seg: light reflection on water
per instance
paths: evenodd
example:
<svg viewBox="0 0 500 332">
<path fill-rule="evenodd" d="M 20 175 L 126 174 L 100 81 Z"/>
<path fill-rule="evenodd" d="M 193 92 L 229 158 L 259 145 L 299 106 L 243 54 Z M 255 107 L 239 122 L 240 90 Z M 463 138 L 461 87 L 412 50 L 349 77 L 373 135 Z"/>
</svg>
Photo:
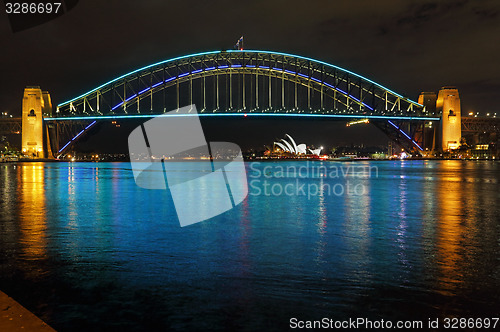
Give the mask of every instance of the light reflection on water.
<svg viewBox="0 0 500 332">
<path fill-rule="evenodd" d="M 249 196 L 236 208 L 210 220 L 180 229 L 169 192 L 142 189 L 136 186 L 128 163 L 24 163 L 0 165 L 0 250 L 1 284 L 3 290 L 60 330 L 86 330 L 107 329 L 140 330 L 144 328 L 277 330 L 287 328 L 290 316 L 305 319 L 364 317 L 391 319 L 446 316 L 481 317 L 498 312 L 500 277 L 500 202 L 498 188 L 500 173 L 498 163 L 449 161 L 360 162 L 359 165 L 378 166 L 378 177 L 368 179 L 349 177 L 353 184 L 362 184 L 366 194 L 336 196 L 322 190 L 309 198 L 302 196 Z M 333 184 L 340 180 L 322 176 L 299 178 L 303 184 Z M 267 178 L 272 184 L 295 184 L 297 176 Z M 256 168 L 279 165 L 302 167 L 302 162 L 255 163 Z M 347 164 L 323 162 L 325 166 Z"/>
<path fill-rule="evenodd" d="M 19 228 L 20 234 L 19 243 L 23 250 L 23 258 L 27 260 L 32 260 L 45 259 L 47 254 L 46 226 L 46 211 L 44 183 L 44 166 L 32 164 L 33 165 L 23 165 L 21 171 L 18 175 L 20 179 L 18 183 L 18 190 L 20 197 L 18 201 L 19 205 Z"/>
</svg>

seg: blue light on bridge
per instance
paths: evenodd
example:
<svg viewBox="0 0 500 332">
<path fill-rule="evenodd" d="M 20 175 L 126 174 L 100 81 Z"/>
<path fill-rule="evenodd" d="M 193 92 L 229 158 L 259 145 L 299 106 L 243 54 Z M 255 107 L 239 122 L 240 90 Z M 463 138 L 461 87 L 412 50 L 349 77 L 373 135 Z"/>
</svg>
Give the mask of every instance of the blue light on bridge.
<svg viewBox="0 0 500 332">
<path fill-rule="evenodd" d="M 68 142 L 58 151 L 59 153 L 65 149 L 73 140 L 72 140 Z"/>
<path fill-rule="evenodd" d="M 93 122 L 92 122 L 88 125 L 74 137 L 63 146 L 58 152 L 59 153 L 60 153 L 73 142 L 83 133 L 95 124 L 98 122 L 94 120 Z"/>
<path fill-rule="evenodd" d="M 391 121 L 389 120 L 388 122 L 398 130 L 406 137 L 410 140 L 422 151 L 423 151 L 422 147 L 420 147 L 418 143 L 414 140 L 407 134 L 401 129 Z"/>
<path fill-rule="evenodd" d="M 302 114 L 280 113 L 221 113 L 217 114 L 211 113 L 200 113 L 198 114 L 173 114 L 167 115 L 172 117 L 207 116 L 239 117 L 243 117 L 245 118 L 249 116 L 258 117 L 290 117 L 329 118 L 364 118 L 386 120 L 409 139 L 421 150 L 423 150 L 413 139 L 391 121 L 389 120 L 421 120 L 426 121 L 430 120 L 439 122 L 440 118 L 420 117 L 408 117 L 382 116 L 352 115 L 330 114 Z M 46 121 L 83 120 L 94 120 L 61 148 L 58 152 L 60 153 L 88 129 L 98 122 L 97 120 L 131 119 L 141 119 L 154 117 L 158 114 L 141 114 L 137 115 L 88 116 L 55 118 L 48 117 L 43 119 Z"/>
<path fill-rule="evenodd" d="M 335 89 L 343 94 L 348 95 L 348 93 L 338 88 L 337 88 L 330 84 L 326 83 L 324 84 L 326 85 L 334 89 Z M 372 109 L 373 111 L 373 108 Z"/>
<path fill-rule="evenodd" d="M 150 87 L 147 88 L 139 92 L 138 91 L 138 95 L 139 95 L 151 89 Z"/>
<path fill-rule="evenodd" d="M 323 84 L 345 95 L 345 96 L 354 100 L 365 107 L 373 111 L 375 109 L 364 102 L 353 96 L 344 91 L 343 90 L 314 77 L 310 77 L 304 74 L 276 67 L 269 68 L 276 71 L 285 72 L 289 74 L 296 75 L 315 81 L 319 84 Z M 154 87 L 159 85 L 163 82 L 158 82 L 150 88 L 149 87 L 129 97 L 123 101 L 114 106 L 111 110 L 114 110 L 121 106 L 123 106 L 125 103 L 149 90 Z M 176 79 L 184 77 L 190 74 L 198 73 L 202 71 L 202 68 L 194 71 L 180 74 L 177 76 L 169 78 L 164 82 L 167 83 Z M 210 71 L 218 69 L 230 68 L 226 65 L 216 67 L 209 67 L 204 69 L 204 71 Z M 234 68 L 240 68 L 243 66 L 238 64 L 233 64 L 229 67 Z M 248 64 L 244 67 L 250 67 Z M 259 67 L 263 68 L 264 66 Z"/>
<path fill-rule="evenodd" d="M 356 77 L 377 87 L 411 104 L 410 106 L 424 107 L 423 106 L 363 76 L 337 66 L 321 61 L 306 57 L 279 52 L 252 50 L 229 50 L 225 51 L 214 51 L 192 54 L 169 59 L 146 66 L 130 72 L 105 83 L 90 91 L 75 98 L 58 105 L 58 107 L 64 106 L 98 91 L 102 88 L 135 74 L 154 67 L 181 60 L 200 56 L 213 55 L 223 54 L 232 53 L 264 54 L 275 55 L 308 61 L 312 63 L 331 68 Z M 360 110 L 364 107 L 374 112 L 374 107 L 365 103 L 361 97 L 356 97 L 338 87 L 313 76 L 313 73 L 306 74 L 284 68 L 285 64 L 281 68 L 263 65 L 238 63 L 238 57 L 231 58 L 237 63 L 218 65 L 216 61 L 216 66 L 193 70 L 170 77 L 129 96 L 124 96 L 121 102 L 111 108 L 111 112 L 123 106 L 128 102 L 137 97 L 137 104 L 144 94 L 163 84 L 194 74 L 228 68 L 253 68 L 280 72 L 284 74 L 299 76 L 338 92 L 360 105 Z M 363 118 L 383 120 L 399 120 L 440 121 L 439 117 L 417 116 L 400 116 L 356 114 L 340 114 L 318 113 L 313 114 L 287 113 L 243 113 L 243 109 L 236 112 L 228 113 L 201 113 L 200 116 L 243 116 L 264 117 L 268 116 L 279 117 L 339 118 L 350 119 Z M 80 116 L 54 117 L 45 118 L 45 120 L 52 121 L 77 120 L 94 120 L 91 124 L 78 134 L 59 151 L 63 151 L 69 144 L 81 135 L 98 120 L 119 119 L 150 118 L 158 114 L 114 114 L 112 115 Z M 389 121 L 392 125 L 421 150 L 423 149 L 407 134 L 393 123 Z M 192 116 L 190 115 L 178 115 L 182 116 Z"/>
<path fill-rule="evenodd" d="M 141 92 L 137 93 L 139 94 L 135 94 L 131 96 L 126 99 L 125 98 L 125 102 L 127 102 L 136 97 L 137 95 L 143 93 Z M 144 89 L 143 91 L 145 91 Z"/>
<path fill-rule="evenodd" d="M 140 72 L 153 67 L 171 62 L 193 57 L 207 55 L 226 53 L 257 53 L 272 54 L 296 58 L 316 63 L 339 70 L 364 80 L 384 90 L 386 90 L 396 96 L 404 99 L 416 105 L 423 107 L 423 106 L 412 100 L 407 98 L 363 76 L 329 63 L 307 57 L 290 54 L 281 52 L 277 52 L 256 50 L 229 50 L 225 51 L 213 51 L 197 53 L 173 58 L 158 62 L 138 69 L 130 72 L 105 83 L 90 91 L 68 101 L 59 104 L 58 107 L 63 106 L 70 103 L 98 90 L 107 85 L 115 82 L 135 73 Z M 258 68 L 268 69 L 269 67 L 265 66 L 261 66 Z M 209 70 L 208 68 L 204 70 Z"/>
<path fill-rule="evenodd" d="M 93 121 L 93 122 L 89 124 L 89 125 L 85 127 L 85 131 L 86 130 L 96 123 L 96 121 Z"/>
<path fill-rule="evenodd" d="M 73 141 L 81 135 L 85 130 L 86 129 L 84 129 L 80 131 L 76 136 L 72 138 L 72 142 Z"/>
<path fill-rule="evenodd" d="M 350 115 L 344 114 L 311 114 L 289 113 L 243 113 L 199 113 L 198 116 L 227 116 L 240 117 L 244 116 L 263 117 L 271 116 L 282 117 L 302 117 L 325 118 L 338 118 L 351 119 L 355 118 L 387 120 L 404 120 L 408 121 L 412 120 L 423 121 L 439 121 L 441 118 L 433 117 L 422 117 L 414 116 L 416 117 L 393 116 L 369 115 L 360 115 L 354 114 Z M 150 118 L 161 114 L 144 114 L 130 115 L 126 114 L 124 115 L 113 115 L 91 116 L 56 117 L 48 117 L 43 119 L 46 121 L 55 121 L 78 120 L 105 120 Z M 184 114 L 182 115 L 168 115 L 171 116 L 194 116 L 190 114 Z"/>
</svg>

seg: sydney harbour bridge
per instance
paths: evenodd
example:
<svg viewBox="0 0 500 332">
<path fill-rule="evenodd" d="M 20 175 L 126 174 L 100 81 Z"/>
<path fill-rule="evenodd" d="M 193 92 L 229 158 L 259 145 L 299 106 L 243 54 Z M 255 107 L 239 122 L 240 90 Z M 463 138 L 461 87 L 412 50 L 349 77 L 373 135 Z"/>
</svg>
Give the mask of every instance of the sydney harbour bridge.
<svg viewBox="0 0 500 332">
<path fill-rule="evenodd" d="M 201 116 L 253 116 L 273 118 L 288 117 L 313 117 L 320 119 L 336 119 L 345 120 L 368 119 L 404 149 L 421 155 L 424 150 L 435 149 L 436 129 L 442 118 L 443 110 L 425 106 L 424 102 L 419 103 L 403 96 L 367 78 L 329 63 L 301 56 L 278 52 L 247 50 L 228 50 L 199 53 L 173 58 L 143 67 L 116 78 L 70 100 L 60 103 L 53 114 L 44 114 L 43 119 L 48 148 L 56 157 L 65 153 L 83 136 L 101 122 L 134 118 L 149 118 L 188 105 L 196 105 Z"/>
</svg>

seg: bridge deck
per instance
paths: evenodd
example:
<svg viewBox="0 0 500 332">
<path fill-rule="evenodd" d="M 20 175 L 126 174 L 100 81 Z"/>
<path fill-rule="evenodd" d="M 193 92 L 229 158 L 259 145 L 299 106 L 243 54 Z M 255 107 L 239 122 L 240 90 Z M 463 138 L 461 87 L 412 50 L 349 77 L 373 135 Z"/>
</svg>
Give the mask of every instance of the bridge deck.
<svg viewBox="0 0 500 332">
<path fill-rule="evenodd" d="M 281 112 L 267 113 L 237 112 L 228 112 L 226 113 L 199 113 L 198 116 L 205 117 L 211 117 L 213 116 L 224 117 L 228 116 L 233 117 L 245 117 L 249 116 L 256 117 L 302 117 L 325 118 L 352 119 L 378 119 L 382 120 L 429 121 L 440 121 L 440 117 L 422 116 L 387 116 L 364 114 L 366 115 L 352 114 L 340 114 L 318 113 L 314 114 L 294 113 L 285 113 Z M 46 121 L 87 120 L 103 120 L 126 119 L 133 119 L 150 118 L 161 114 L 134 114 L 130 115 L 126 114 L 116 114 L 114 115 L 77 116 L 53 117 L 44 118 Z M 181 115 L 185 117 L 190 115 Z"/>
</svg>

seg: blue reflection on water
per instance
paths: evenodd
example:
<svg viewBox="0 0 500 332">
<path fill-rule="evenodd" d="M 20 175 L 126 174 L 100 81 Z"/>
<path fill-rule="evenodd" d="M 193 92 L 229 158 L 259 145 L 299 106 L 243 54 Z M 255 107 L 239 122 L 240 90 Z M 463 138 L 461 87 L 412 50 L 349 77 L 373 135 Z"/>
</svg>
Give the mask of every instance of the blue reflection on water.
<svg viewBox="0 0 500 332">
<path fill-rule="evenodd" d="M 256 179 L 248 197 L 236 208 L 202 223 L 180 228 L 169 191 L 148 190 L 137 187 L 128 163 L 25 163 L 1 165 L 0 256 L 2 290 L 15 298 L 60 330 L 114 329 L 141 330 L 145 328 L 278 330 L 287 328 L 290 316 L 305 319 L 364 317 L 391 319 L 457 315 L 479 317 L 498 312 L 500 281 L 499 168 L 497 163 L 448 161 L 397 161 L 341 163 L 307 163 L 309 170 L 319 167 L 377 166 L 377 173 L 371 177 L 346 176 L 335 179 L 327 173 L 290 174 L 289 169 L 304 167 L 303 161 L 247 164 L 249 183 Z M 277 190 L 288 185 L 293 195 L 254 195 L 252 189 L 262 188 L 264 179 Z M 364 190 L 361 194 L 336 195 L 326 189 L 347 182 Z M 295 191 L 302 185 L 315 189 L 314 195 L 304 196 Z"/>
</svg>

